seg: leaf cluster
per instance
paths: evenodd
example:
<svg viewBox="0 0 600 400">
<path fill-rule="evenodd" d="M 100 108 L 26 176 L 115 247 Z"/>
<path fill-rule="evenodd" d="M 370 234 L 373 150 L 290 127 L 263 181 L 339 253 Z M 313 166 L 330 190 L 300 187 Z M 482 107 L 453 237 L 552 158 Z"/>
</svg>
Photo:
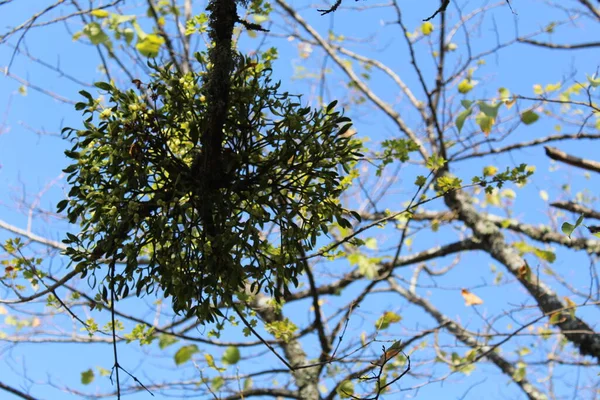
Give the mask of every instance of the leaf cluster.
<svg viewBox="0 0 600 400">
<path fill-rule="evenodd" d="M 110 106 L 103 108 L 88 92 L 81 92 L 87 101 L 75 105 L 85 116 L 84 129 L 67 128 L 63 132 L 75 145 L 65 154 L 74 162 L 65 169 L 71 187 L 68 199 L 60 202 L 58 208 L 67 212 L 70 223 L 79 222 L 81 229 L 78 235 L 68 234 L 66 252 L 83 276 L 93 275 L 92 284 L 104 261 L 111 260 L 122 266 L 112 279 L 107 273 L 102 282 L 104 297 L 113 289 L 118 297 L 126 297 L 132 289 L 138 296 L 159 289 L 172 298 L 173 310 L 197 316 L 203 321 L 212 321 L 219 312 L 217 306 L 248 285 L 253 292 L 262 289 L 276 295 L 289 284 L 295 284 L 303 266 L 299 259 L 316 245 L 318 236 L 334 221 L 345 227 L 351 226 L 338 199 L 344 187 L 340 182 L 359 157 L 360 142 L 346 135 L 351 121 L 335 108 L 335 102 L 322 109 L 303 108 L 298 97 L 280 91 L 280 83 L 272 82 L 271 71 L 250 59 L 239 56 L 230 90 L 230 105 L 224 129 L 223 153 L 219 157 L 220 170 L 208 171 L 195 165 L 203 160 L 202 135 L 207 134 L 207 119 L 204 71 L 179 74 L 168 66 L 150 65 L 155 70 L 149 83 L 135 82 L 137 89 L 123 91 L 108 83 L 97 83 L 97 87 L 107 92 Z M 207 225 L 206 213 L 212 215 L 213 232 Z M 197 58 L 202 63 L 204 55 L 198 53 Z M 206 183 L 218 181 L 216 188 Z"/>
</svg>

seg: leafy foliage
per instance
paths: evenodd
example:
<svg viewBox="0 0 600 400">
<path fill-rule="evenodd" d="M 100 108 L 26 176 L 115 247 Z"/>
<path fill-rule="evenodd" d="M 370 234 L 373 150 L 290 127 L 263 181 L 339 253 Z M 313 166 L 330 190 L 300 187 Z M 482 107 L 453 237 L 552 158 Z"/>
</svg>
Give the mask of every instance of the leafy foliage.
<svg viewBox="0 0 600 400">
<path fill-rule="evenodd" d="M 66 252 L 83 276 L 96 274 L 104 258 L 126 264 L 113 278 L 106 276 L 103 282 L 103 298 L 107 299 L 107 287 L 123 298 L 132 289 L 139 295 L 160 289 L 173 298 L 173 309 L 209 321 L 219 314 L 216 306 L 247 285 L 254 291 L 262 288 L 277 294 L 275 283 L 296 284 L 302 264 L 297 261 L 308 250 L 315 246 L 320 233 L 327 233 L 327 224 L 335 221 L 341 226 L 351 226 L 338 199 L 343 189 L 340 181 L 359 156 L 360 142 L 344 135 L 350 127 L 350 120 L 335 110 L 335 102 L 320 111 L 301 106 L 298 97 L 279 91 L 280 84 L 272 82 L 270 70 L 249 59 L 240 57 L 232 80 L 231 105 L 225 128 L 224 150 L 220 160 L 221 170 L 203 174 L 201 166 L 203 158 L 200 140 L 206 129 L 207 116 L 202 72 L 178 76 L 168 67 L 152 66 L 155 72 L 147 86 L 136 80 L 139 91 L 122 91 L 108 83 L 97 83 L 97 87 L 108 92 L 110 107 L 103 108 L 88 92 L 81 92 L 87 100 L 76 105 L 87 117 L 84 130 L 67 128 L 63 131 L 75 144 L 66 154 L 75 162 L 65 169 L 72 187 L 69 200 L 59 203 L 59 211 L 67 207 L 69 221 L 81 223 L 81 233 L 68 235 Z M 279 235 L 264 236 L 263 228 L 276 225 Z M 203 54 L 197 54 L 198 61 L 204 62 Z"/>
</svg>

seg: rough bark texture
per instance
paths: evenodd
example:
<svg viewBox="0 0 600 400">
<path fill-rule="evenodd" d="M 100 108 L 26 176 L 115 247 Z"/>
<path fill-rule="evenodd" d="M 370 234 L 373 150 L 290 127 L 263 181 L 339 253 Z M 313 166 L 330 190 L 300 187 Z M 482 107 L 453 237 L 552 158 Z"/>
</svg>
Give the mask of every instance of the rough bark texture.
<svg viewBox="0 0 600 400">
<path fill-rule="evenodd" d="M 536 301 L 541 311 L 548 315 L 566 307 L 552 290 L 542 283 L 535 280 L 520 279 L 519 269 L 526 263 L 513 247 L 506 243 L 503 235 L 497 225 L 483 214 L 477 211 L 473 205 L 470 197 L 463 191 L 457 190 L 447 193 L 444 197 L 447 206 L 456 212 L 459 219 L 467 225 L 473 232 L 474 236 L 480 239 L 483 249 L 500 262 L 520 281 Z M 572 317 L 565 311 L 563 321 L 557 324 L 564 335 L 582 354 L 594 357 L 600 361 L 600 336 L 587 323 L 576 317 Z"/>
<path fill-rule="evenodd" d="M 228 114 L 231 76 L 234 68 L 234 51 L 232 47 L 232 39 L 234 26 L 237 19 L 237 13 L 236 0 L 212 0 L 208 7 L 210 14 L 209 21 L 210 35 L 213 45 L 209 50 L 209 60 L 212 65 L 207 73 L 205 84 L 207 101 L 207 122 L 201 134 L 202 153 L 198 152 L 196 164 L 200 166 L 199 174 L 203 183 L 203 194 L 201 215 L 204 228 L 210 237 L 218 236 L 220 227 L 218 206 L 219 202 L 219 182 L 223 174 L 222 167 L 222 159 L 224 136 L 223 131 Z"/>
<path fill-rule="evenodd" d="M 321 399 L 320 393 L 318 388 L 319 376 L 319 366 L 314 366 L 303 368 L 297 368 L 310 364 L 299 340 L 293 338 L 286 343 L 281 344 L 285 357 L 293 369 L 291 373 L 298 389 L 298 398 L 304 400 L 317 400 Z M 262 294 L 256 294 L 252 306 L 263 320 L 267 323 L 271 323 L 277 321 L 283 320 L 281 313 L 276 313 L 274 309 L 269 303 L 269 298 Z"/>
</svg>

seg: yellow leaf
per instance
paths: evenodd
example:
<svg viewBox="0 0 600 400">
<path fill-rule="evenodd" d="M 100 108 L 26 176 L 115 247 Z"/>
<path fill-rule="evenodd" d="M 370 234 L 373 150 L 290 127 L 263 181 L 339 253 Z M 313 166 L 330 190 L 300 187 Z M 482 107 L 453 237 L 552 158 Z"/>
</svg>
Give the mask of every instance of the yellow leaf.
<svg viewBox="0 0 600 400">
<path fill-rule="evenodd" d="M 487 136 L 490 134 L 495 121 L 496 120 L 492 117 L 486 115 L 482 112 L 481 112 L 476 116 L 475 120 L 478 125 L 484 134 Z"/>
<path fill-rule="evenodd" d="M 507 109 L 510 109 L 516 102 L 516 97 L 515 99 L 514 96 L 512 100 L 504 100 L 504 104 L 506 105 Z"/>
<path fill-rule="evenodd" d="M 497 171 L 498 173 L 498 168 L 495 166 L 485 166 L 483 170 L 483 175 L 487 177 L 496 175 Z"/>
<path fill-rule="evenodd" d="M 465 305 L 467 306 L 478 305 L 483 304 L 483 300 L 474 294 L 470 292 L 466 289 L 462 289 L 461 291 L 461 295 L 462 295 L 465 301 Z"/>
<path fill-rule="evenodd" d="M 568 308 L 569 308 L 568 311 L 572 319 L 573 318 L 575 317 L 575 311 L 577 307 L 576 303 L 566 296 L 562 297 L 565 301 Z"/>
<path fill-rule="evenodd" d="M 546 92 L 550 92 L 555 91 L 561 88 L 561 84 L 559 81 L 558 83 L 552 84 L 548 84 L 545 86 L 545 90 Z"/>
<path fill-rule="evenodd" d="M 458 84 L 458 89 L 459 93 L 464 94 L 465 94 L 472 90 L 475 85 L 474 85 L 473 81 L 465 79 Z"/>
<path fill-rule="evenodd" d="M 543 93 L 543 89 L 541 85 L 540 84 L 536 84 L 534 85 L 533 86 L 533 90 L 535 94 L 539 95 Z"/>
<path fill-rule="evenodd" d="M 434 28 L 434 24 L 428 21 L 426 22 L 424 22 L 421 26 L 421 30 L 425 36 L 431 35 L 430 34 L 433 32 Z"/>
<path fill-rule="evenodd" d="M 96 9 L 91 11 L 90 14 L 98 18 L 105 18 L 109 16 L 110 14 L 108 11 L 100 9 Z"/>
</svg>

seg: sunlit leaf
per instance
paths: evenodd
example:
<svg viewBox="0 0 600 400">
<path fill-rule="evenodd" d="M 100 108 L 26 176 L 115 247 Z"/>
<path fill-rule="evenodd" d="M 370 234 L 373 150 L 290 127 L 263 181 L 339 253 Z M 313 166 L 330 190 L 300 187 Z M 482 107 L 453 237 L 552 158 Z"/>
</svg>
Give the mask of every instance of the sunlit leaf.
<svg viewBox="0 0 600 400">
<path fill-rule="evenodd" d="M 401 316 L 393 312 L 389 311 L 387 311 L 376 321 L 375 325 L 376 329 L 382 330 L 387 329 L 390 325 L 390 324 L 399 322 L 402 318 Z"/>
<path fill-rule="evenodd" d="M 254 21 L 258 24 L 261 24 L 269 19 L 268 16 L 264 15 L 254 15 L 253 17 Z"/>
<path fill-rule="evenodd" d="M 429 21 L 427 21 L 422 23 L 421 28 L 422 33 L 426 36 L 430 35 L 433 32 L 434 28 L 434 24 Z"/>
<path fill-rule="evenodd" d="M 600 86 L 600 77 L 595 75 L 593 76 L 591 76 L 587 75 L 587 79 L 591 86 L 595 88 L 596 87 Z"/>
<path fill-rule="evenodd" d="M 105 18 L 109 16 L 111 14 L 107 11 L 102 9 L 91 10 L 90 14 L 98 18 Z"/>
<path fill-rule="evenodd" d="M 465 305 L 467 306 L 478 305 L 483 304 L 483 300 L 476 295 L 472 293 L 466 289 L 461 289 L 461 294 L 465 301 Z"/>
<path fill-rule="evenodd" d="M 190 360 L 193 355 L 199 351 L 197 346 L 195 345 L 189 345 L 181 347 L 174 356 L 174 360 L 176 364 L 176 365 L 180 365 Z"/>
<path fill-rule="evenodd" d="M 174 336 L 165 334 L 161 334 L 159 337 L 159 342 L 158 342 L 160 350 L 164 349 L 169 346 L 178 342 L 179 340 Z"/>
<path fill-rule="evenodd" d="M 238 347 L 233 346 L 229 346 L 225 351 L 222 357 L 222 360 L 223 364 L 230 365 L 234 365 L 238 363 L 240 359 L 240 352 L 238 348 Z"/>
<path fill-rule="evenodd" d="M 465 94 L 471 91 L 475 85 L 474 81 L 466 79 L 463 79 L 458 85 L 458 89 L 459 93 L 464 94 Z"/>
<path fill-rule="evenodd" d="M 164 43 L 164 39 L 160 36 L 153 34 L 148 34 L 145 38 L 140 40 L 136 45 L 136 49 L 143 55 L 147 57 L 156 57 L 158 54 L 161 47 Z"/>
<path fill-rule="evenodd" d="M 84 26 L 83 30 L 83 34 L 84 34 L 90 39 L 91 43 L 95 45 L 104 44 L 108 44 L 110 40 L 108 36 L 102 29 L 100 25 L 96 22 L 91 22 Z"/>
<path fill-rule="evenodd" d="M 495 120 L 493 117 L 487 116 L 485 113 L 481 112 L 476 116 L 475 120 L 478 125 L 482 131 L 486 136 L 490 134 Z"/>
</svg>

